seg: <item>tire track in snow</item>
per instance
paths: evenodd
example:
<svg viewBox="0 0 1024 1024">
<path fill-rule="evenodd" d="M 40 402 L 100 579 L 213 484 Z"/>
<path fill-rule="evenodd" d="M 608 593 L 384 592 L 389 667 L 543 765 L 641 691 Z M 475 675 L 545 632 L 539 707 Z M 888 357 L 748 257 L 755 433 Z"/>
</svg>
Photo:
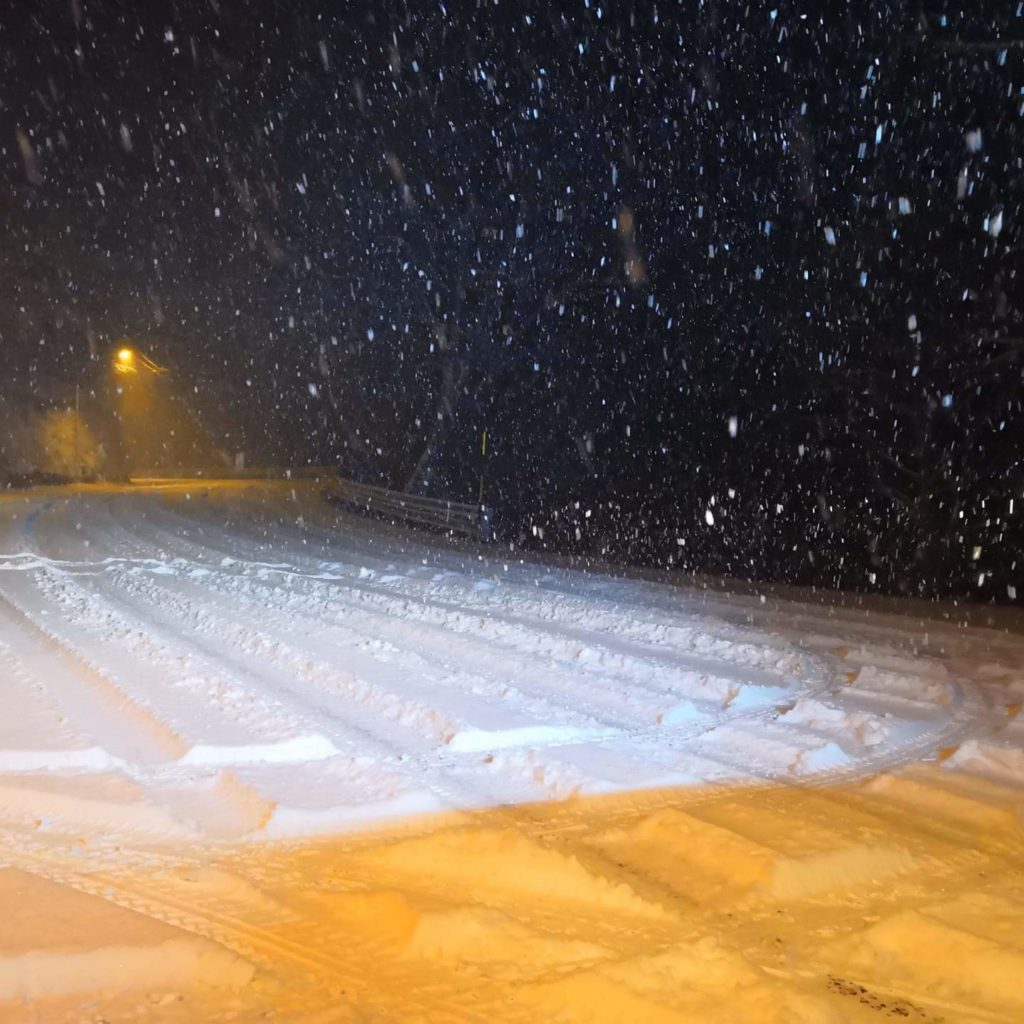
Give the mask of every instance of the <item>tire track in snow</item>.
<svg viewBox="0 0 1024 1024">
<path fill-rule="evenodd" d="M 198 597 L 198 605 L 202 607 L 204 616 L 208 610 L 208 604 L 209 592 L 204 590 Z M 664 758 L 650 758 L 651 765 L 658 765 L 670 770 L 676 766 L 666 762 Z M 670 734 L 674 742 L 683 742 L 692 734 L 693 730 L 687 735 L 683 735 L 677 730 L 673 730 Z M 149 604 L 159 604 L 164 608 L 168 601 L 158 600 L 151 595 Z M 160 585 L 166 587 L 168 579 L 161 574 L 155 579 Z M 652 739 L 658 738 L 658 731 L 647 730 L 645 735 Z M 251 622 L 252 616 L 248 611 L 244 617 L 247 622 Z M 633 738 L 644 738 L 637 732 L 633 732 Z M 744 716 L 749 717 L 750 713 L 745 711 Z M 721 725 L 723 721 L 719 720 L 717 724 Z M 208 582 L 209 577 L 203 579 Z"/>
<path fill-rule="evenodd" d="M 735 663 L 748 671 L 764 667 L 766 653 L 774 650 L 783 662 L 774 666 L 779 673 L 804 669 L 805 654 L 789 642 L 767 634 L 741 628 L 676 608 L 667 616 L 652 617 L 648 609 L 620 597 L 603 597 L 601 603 L 612 605 L 607 611 L 595 609 L 590 592 L 556 591 L 556 601 L 536 596 L 548 589 L 529 583 L 470 574 L 463 567 L 457 573 L 439 566 L 428 570 L 429 578 L 396 569 L 391 562 L 371 571 L 364 566 L 380 559 L 355 556 L 348 562 L 335 562 L 289 550 L 290 563 L 253 560 L 250 552 L 240 547 L 239 537 L 218 526 L 203 526 L 201 543 L 189 537 L 184 542 L 198 558 L 226 556 L 253 573 L 274 573 L 316 583 L 331 583 L 365 592 L 516 621 L 542 631 L 558 632 L 573 639 L 609 646 L 645 659 L 671 654 L 679 658 L 707 656 L 727 665 Z M 180 531 L 193 521 L 163 503 L 156 514 L 145 525 L 180 545 Z M 179 533 L 158 523 L 161 515 L 179 522 Z M 680 615 L 689 624 L 680 626 Z"/>
<path fill-rule="evenodd" d="M 538 734 L 510 738 L 512 752 L 498 760 L 503 771 L 545 775 L 544 786 L 588 785 L 586 739 L 662 773 L 684 772 L 686 763 L 720 765 L 724 777 L 832 779 L 870 773 L 967 735 L 983 708 L 962 699 L 933 723 L 925 722 L 870 749 L 823 724 L 786 722 L 786 707 L 811 698 L 842 708 L 841 662 L 825 650 L 819 655 L 758 631 L 687 613 L 681 623 L 609 595 L 636 595 L 634 584 L 602 583 L 603 607 L 587 610 L 588 593 L 550 596 L 519 582 L 480 591 L 472 574 L 428 580 L 392 569 L 374 576 L 361 565 L 330 565 L 301 550 L 288 550 L 289 562 L 273 565 L 241 559 L 222 567 L 216 557 L 249 542 L 205 521 L 211 508 L 198 500 L 188 508 L 203 542 L 172 536 L 165 523 L 180 517 L 161 496 L 139 496 L 65 503 L 33 521 L 45 549 L 52 533 L 60 553 L 77 556 L 106 544 L 111 558 L 136 561 L 68 562 L 59 574 L 123 619 L 167 640 L 168 650 L 206 659 L 224 677 L 318 723 L 327 714 L 339 749 L 362 750 L 410 780 L 427 778 L 448 806 L 465 806 L 511 793 L 443 744 L 448 729 L 460 726 L 433 697 L 465 694 L 488 701 L 498 699 L 509 678 L 528 677 L 506 693 L 521 712 L 599 731 L 571 737 L 559 747 L 538 747 Z M 735 686 L 767 666 L 787 685 L 784 696 L 766 692 L 752 706 L 722 709 Z M 683 699 L 713 712 L 709 721 L 648 725 L 642 719 L 662 702 Z M 862 645 L 856 651 L 859 662 L 934 673 L 925 660 Z M 87 540 L 76 550 L 60 517 L 77 516 Z M 711 701 L 692 688 L 718 666 L 721 674 Z M 641 699 L 632 710 L 615 707 L 623 695 Z M 339 673 L 339 660 L 357 661 L 354 674 Z M 678 668 L 700 650 L 699 670 Z M 872 693 L 862 690 L 856 699 L 871 713 Z M 814 764 L 834 742 L 833 763 Z M 239 627 L 238 618 L 254 620 L 258 628 Z M 779 669 L 804 669 L 795 680 Z M 486 750 L 486 735 L 474 741 Z"/>
<path fill-rule="evenodd" d="M 93 737 L 113 756 L 145 764 L 179 758 L 188 748 L 181 736 L 120 688 L 88 660 L 82 657 L 50 628 L 40 625 L 37 618 L 25 610 L 23 603 L 12 598 L 9 579 L 0 595 L 0 616 L 8 622 L 10 635 L 18 637 L 18 651 L 22 661 L 37 678 L 44 679 L 50 692 L 67 710 L 72 719 L 86 735 Z"/>
<path fill-rule="evenodd" d="M 724 726 L 746 729 L 757 726 L 759 735 L 751 735 L 749 743 L 744 746 L 742 757 L 732 757 L 699 741 L 694 748 L 704 759 L 724 765 L 734 774 L 739 770 L 747 775 L 767 780 L 779 778 L 780 768 L 783 774 L 796 769 L 798 763 L 788 760 L 771 768 L 759 767 L 759 746 L 769 751 L 773 743 L 780 744 L 780 736 L 768 737 L 764 735 L 767 713 L 755 717 L 749 713 L 716 721 L 714 728 L 721 730 Z M 866 770 L 875 770 L 884 765 L 895 764 L 922 751 L 931 752 L 942 742 L 947 741 L 956 734 L 957 724 L 949 721 L 941 730 L 916 734 L 898 747 L 884 749 L 884 758 L 877 753 L 871 755 L 869 767 L 855 763 L 852 767 L 838 766 L 820 774 L 823 782 L 841 776 L 860 774 Z M 788 739 L 796 751 L 812 751 L 829 737 L 813 730 L 803 729 L 790 729 Z M 687 736 L 670 733 L 678 743 L 694 739 L 692 734 Z M 166 608 L 169 602 L 150 595 L 150 602 Z M 667 767 L 672 763 L 656 757 L 652 762 Z M 198 594 L 199 607 L 204 606 L 208 594 Z M 648 730 L 645 735 L 653 740 L 658 734 Z M 166 578 L 158 577 L 159 584 L 166 586 Z M 800 777 L 805 778 L 809 773 L 801 770 Z M 209 610 L 204 607 L 203 615 Z M 252 618 L 247 614 L 247 622 Z"/>
<path fill-rule="evenodd" d="M 242 584 L 243 588 L 242 597 L 251 599 L 253 595 L 245 593 L 245 589 L 250 581 L 238 581 L 225 573 L 219 573 L 215 571 L 203 569 L 204 572 L 211 571 L 210 575 L 204 579 L 204 584 L 208 585 L 211 579 L 232 583 L 237 582 Z M 268 584 L 266 586 L 260 585 L 262 594 L 268 597 L 280 592 L 280 588 L 274 589 Z M 155 579 L 161 584 L 166 585 L 169 579 L 162 574 Z M 387 614 L 378 610 L 377 613 L 380 617 L 382 623 L 386 624 L 388 620 Z M 443 638 L 445 633 L 443 621 L 435 631 Z M 550 666 L 546 666 L 542 659 L 540 665 L 533 668 L 547 669 L 547 673 L 550 674 Z M 202 594 L 203 601 L 210 597 L 209 592 L 204 586 Z M 295 610 L 291 603 L 285 610 L 293 615 Z M 238 592 L 238 588 L 229 586 L 227 589 L 233 594 Z M 136 516 L 131 518 L 132 522 L 142 521 Z M 120 577 L 121 573 L 119 570 L 116 574 Z M 578 669 L 573 664 L 572 669 Z M 336 587 L 331 590 L 337 592 Z M 293 596 L 289 595 L 290 602 Z M 637 680 L 634 680 L 634 689 Z M 175 581 L 178 585 L 181 581 Z M 198 583 L 195 589 L 199 589 Z M 579 696 L 579 693 L 573 695 Z"/>
<path fill-rule="evenodd" d="M 925 734 L 916 736 L 907 742 L 913 742 L 913 751 L 928 750 L 930 744 L 940 742 L 958 734 L 961 727 L 955 722 L 939 731 L 931 730 Z M 955 714 L 958 707 L 963 707 L 963 697 L 962 688 L 950 683 L 953 693 L 958 694 L 953 702 L 955 706 L 952 710 Z M 797 693 L 796 695 L 805 699 L 809 696 L 822 694 L 827 687 L 822 686 L 813 690 L 809 689 Z M 829 734 L 808 730 L 803 730 L 820 738 L 825 738 Z M 245 597 L 245 588 L 249 587 L 248 580 L 244 583 L 234 579 L 242 589 Z M 268 584 L 260 584 L 264 593 L 271 594 L 272 590 Z M 240 588 L 228 586 L 227 591 L 235 594 Z M 957 715 L 958 722 L 963 722 L 965 717 L 962 713 Z M 217 579 L 217 573 L 212 573 L 212 579 Z M 726 718 L 722 718 L 718 724 L 724 724 Z M 745 718 L 750 716 L 740 715 L 739 718 Z M 727 716 L 730 721 L 734 716 Z M 294 610 L 290 604 L 289 609 Z M 862 691 L 857 691 L 859 696 Z M 892 757 L 898 757 L 895 753 Z M 846 692 L 850 692 L 849 687 Z"/>
<path fill-rule="evenodd" d="M 554 662 L 543 654 L 505 645 L 490 633 L 482 640 L 473 629 L 449 629 L 448 618 L 403 618 L 401 636 L 387 637 L 387 623 L 395 621 L 391 611 L 361 600 L 361 591 L 351 598 L 337 587 L 321 596 L 284 594 L 270 581 L 256 581 L 213 572 L 200 585 L 156 576 L 152 582 L 156 589 L 192 589 L 192 602 L 199 605 L 208 600 L 227 614 L 231 600 L 256 622 L 271 609 L 320 637 L 340 645 L 373 643 L 382 659 L 404 664 L 412 671 L 430 673 L 430 664 L 441 666 L 452 681 L 499 698 L 511 691 L 542 713 L 568 714 L 577 709 L 604 726 L 626 731 L 648 727 L 685 701 L 702 702 L 706 713 L 721 710 L 735 691 L 731 679 L 724 694 L 705 693 L 696 674 L 688 689 L 652 687 L 647 679 L 632 678 L 625 672 L 595 679 L 587 659 Z M 768 690 L 762 703 L 768 703 L 775 694 Z M 121 585 L 133 585 L 121 577 Z"/>
<path fill-rule="evenodd" d="M 765 704 L 780 695 L 769 691 L 773 685 L 780 690 L 798 681 L 783 674 L 776 665 L 765 666 L 765 646 L 737 645 L 730 637 L 710 640 L 706 631 L 689 630 L 714 649 L 714 656 L 695 657 L 689 652 L 670 652 L 650 644 L 638 646 L 603 635 L 563 625 L 553 626 L 547 621 L 557 617 L 550 610 L 536 622 L 525 616 L 510 616 L 484 602 L 462 605 L 423 594 L 395 595 L 393 586 L 369 582 L 352 569 L 341 579 L 313 579 L 280 565 L 273 567 L 231 559 L 246 566 L 244 584 L 211 568 L 208 583 L 239 593 L 240 587 L 260 587 L 271 600 L 284 592 L 274 582 L 282 579 L 289 588 L 289 603 L 283 609 L 290 614 L 294 611 L 293 587 L 316 588 L 306 595 L 313 606 L 343 603 L 347 611 L 378 613 L 380 623 L 394 625 L 395 621 L 435 627 L 440 635 L 457 632 L 477 640 L 482 635 L 491 645 L 501 644 L 524 657 L 538 659 L 550 670 L 551 661 L 576 673 L 582 661 L 593 671 L 664 696 L 670 695 L 673 676 L 681 683 L 679 697 L 702 697 L 693 688 L 703 677 L 709 680 L 707 699 L 728 704 L 745 685 L 754 696 L 760 686 L 765 687 Z M 782 667 L 792 671 L 802 669 L 799 685 L 806 688 L 809 674 L 818 680 L 831 680 L 832 675 L 820 658 L 790 648 Z M 217 548 L 212 550 L 219 555 L 226 549 Z"/>
</svg>

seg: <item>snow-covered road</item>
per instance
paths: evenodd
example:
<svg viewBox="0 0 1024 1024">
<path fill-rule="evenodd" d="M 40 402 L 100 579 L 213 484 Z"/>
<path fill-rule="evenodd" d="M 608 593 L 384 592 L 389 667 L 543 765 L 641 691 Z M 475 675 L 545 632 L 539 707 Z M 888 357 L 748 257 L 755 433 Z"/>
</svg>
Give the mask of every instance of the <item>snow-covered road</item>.
<svg viewBox="0 0 1024 1024">
<path fill-rule="evenodd" d="M 872 610 L 591 574 L 441 541 L 340 512 L 313 482 L 178 482 L 6 494 L 0 510 L 0 1021 L 387 1021 L 567 1021 L 750 1024 L 861 1024 L 881 1014 L 929 1022 L 1021 1020 L 1024 934 L 1024 635 L 1000 628 L 969 628 L 875 601 Z"/>
<path fill-rule="evenodd" d="M 619 580 L 447 548 L 330 509 L 313 484 L 192 483 L 30 494 L 0 503 L 0 659 L 7 681 L 7 712 L 0 727 L 0 817 L 31 817 L 70 831 L 92 827 L 169 839 L 264 837 L 337 831 L 377 819 L 431 811 L 539 801 L 566 796 L 721 781 L 788 780 L 838 781 L 944 753 L 1018 771 L 1016 727 L 1005 710 L 1024 695 L 1022 640 L 990 630 L 964 630 L 940 622 L 696 592 L 634 580 Z"/>
</svg>

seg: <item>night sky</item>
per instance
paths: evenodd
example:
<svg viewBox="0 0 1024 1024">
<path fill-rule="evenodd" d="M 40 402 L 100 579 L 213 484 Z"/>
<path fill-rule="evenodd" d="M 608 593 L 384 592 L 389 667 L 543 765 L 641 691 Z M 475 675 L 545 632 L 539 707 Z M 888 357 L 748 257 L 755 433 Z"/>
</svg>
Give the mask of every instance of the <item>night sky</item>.
<svg viewBox="0 0 1024 1024">
<path fill-rule="evenodd" d="M 84 415 L 101 416 L 109 351 L 124 334 L 169 370 L 176 397 L 221 449 L 254 463 L 325 462 L 358 479 L 472 500 L 482 481 L 507 543 L 663 566 L 850 589 L 1007 602 L 1020 599 L 1024 498 L 1022 287 L 1019 280 L 1024 100 L 1024 18 L 1019 4 L 799 3 L 377 3 L 17 0 L 0 12 L 0 163 L 2 178 L 0 466 L 20 459 L 13 425 L 70 405 L 76 381 L 89 394 Z"/>
</svg>

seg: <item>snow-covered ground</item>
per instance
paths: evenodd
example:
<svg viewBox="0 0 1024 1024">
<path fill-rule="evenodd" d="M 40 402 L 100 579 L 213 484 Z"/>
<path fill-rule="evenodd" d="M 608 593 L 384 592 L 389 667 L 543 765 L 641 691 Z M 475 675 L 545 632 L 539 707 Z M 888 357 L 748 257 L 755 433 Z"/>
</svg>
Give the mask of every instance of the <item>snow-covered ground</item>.
<svg viewBox="0 0 1024 1024">
<path fill-rule="evenodd" d="M 501 981 L 488 949 L 519 965 L 531 956 L 537 1000 L 497 1016 L 510 1019 L 681 1020 L 662 987 L 693 986 L 694 956 L 730 990 L 763 977 L 790 1020 L 861 1019 L 815 1016 L 772 988 L 788 968 L 731 948 L 728 935 L 679 937 L 672 900 L 700 908 L 758 887 L 783 903 L 891 879 L 945 853 L 882 837 L 875 810 L 822 812 L 826 793 L 851 791 L 896 809 L 889 831 L 900 834 L 902 815 L 951 821 L 943 840 L 954 858 L 978 855 L 955 825 L 1008 830 L 1005 849 L 1021 852 L 1019 784 L 1024 773 L 1024 636 L 994 629 L 964 629 L 935 618 L 681 588 L 521 561 L 502 550 L 460 549 L 344 513 L 323 501 L 317 483 L 191 482 L 34 492 L 0 498 L 0 666 L 4 683 L 0 746 L 0 886 L 34 907 L 67 908 L 65 934 L 10 914 L 16 935 L 0 932 L 0 1002 L 126 988 L 125 972 L 139 977 L 168 1019 L 198 1019 L 178 989 L 231 981 L 232 998 L 203 1005 L 204 1020 L 277 1008 L 285 1019 L 304 1019 L 316 1002 L 253 995 L 253 971 L 278 957 L 316 977 L 358 978 L 321 948 L 331 932 L 388 948 L 395 927 L 428 958 Z M 883 938 L 836 952 L 846 962 L 885 960 L 902 927 L 917 941 L 933 926 L 880 915 Z M 353 883 L 320 884 L 311 915 L 307 872 L 331 872 L 335 863 L 301 859 L 329 835 Z M 100 943 L 83 921 L 116 911 L 132 917 L 108 928 L 141 936 L 121 947 Z M 379 850 L 371 872 L 392 872 L 384 888 L 366 876 L 365 834 L 384 825 L 402 835 Z M 593 915 L 648 939 L 622 956 Z M 435 1019 L 422 997 L 370 1020 Z M 902 975 L 886 989 L 926 1015 L 928 1003 Z M 552 834 L 586 833 L 569 857 L 536 823 L 558 820 Z M 702 817 L 687 804 L 709 796 L 743 808 Z M 971 1002 L 959 990 L 940 1003 L 947 1021 Z M 844 991 L 841 977 L 826 1004 L 868 1006 Z M 985 1021 L 1017 1004 L 1000 989 Z M 305 894 L 298 902 L 273 895 L 290 880 Z M 103 1009 L 111 1021 L 137 1003 L 115 1001 Z M 192 897 L 218 905 L 190 919 Z M 444 901 L 465 887 L 478 894 L 453 906 Z M 413 884 L 418 873 L 433 879 L 427 897 Z M 650 961 L 637 976 L 628 965 L 642 952 Z M 1024 934 L 1015 904 L 1001 913 Z M 1024 958 L 988 936 L 998 956 Z M 475 1019 L 469 1002 L 451 1019 Z M 480 995 L 479 1016 L 498 1012 Z"/>
</svg>

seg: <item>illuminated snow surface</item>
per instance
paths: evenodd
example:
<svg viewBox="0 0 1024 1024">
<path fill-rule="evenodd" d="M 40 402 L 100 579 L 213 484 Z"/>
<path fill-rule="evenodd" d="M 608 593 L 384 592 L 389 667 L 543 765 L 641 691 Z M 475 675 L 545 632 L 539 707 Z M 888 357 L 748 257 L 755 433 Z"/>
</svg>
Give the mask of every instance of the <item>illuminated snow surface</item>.
<svg viewBox="0 0 1024 1024">
<path fill-rule="evenodd" d="M 990 626 L 969 628 L 895 604 L 864 608 L 665 585 L 520 560 L 500 545 L 478 551 L 337 511 L 314 483 L 187 483 L 13 493 L 0 500 L 0 862 L 0 1019 L 73 1020 L 87 1002 L 111 1021 L 149 1015 L 169 1019 L 401 1020 L 433 1018 L 431 991 L 454 1020 L 868 1020 L 881 1003 L 924 1020 L 1017 1019 L 1024 1001 L 1008 978 L 1024 965 L 1021 781 L 1024 771 L 1024 637 Z"/>
</svg>

